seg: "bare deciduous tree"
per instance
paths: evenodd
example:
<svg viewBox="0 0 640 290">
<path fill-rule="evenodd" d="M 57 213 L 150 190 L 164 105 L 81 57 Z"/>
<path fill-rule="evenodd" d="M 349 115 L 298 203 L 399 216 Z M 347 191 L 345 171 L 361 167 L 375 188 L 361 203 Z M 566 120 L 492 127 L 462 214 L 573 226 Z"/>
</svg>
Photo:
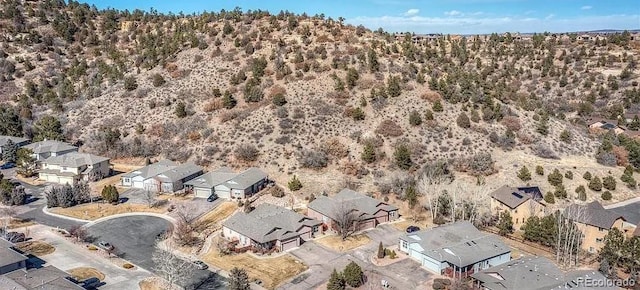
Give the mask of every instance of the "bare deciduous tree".
<svg viewBox="0 0 640 290">
<path fill-rule="evenodd" d="M 175 246 L 170 239 L 163 244 L 158 243 L 152 257 L 155 273 L 162 277 L 164 281 L 161 289 L 173 289 L 177 287 L 182 289 L 186 283 L 190 281 L 195 271 L 194 265 L 190 262 L 177 256 Z"/>
<path fill-rule="evenodd" d="M 145 190 L 144 192 L 144 196 L 143 197 L 149 208 L 152 208 L 156 206 L 156 193 L 153 192 L 149 190 Z"/>
<path fill-rule="evenodd" d="M 582 233 L 574 221 L 586 220 L 589 217 L 585 206 L 571 204 L 566 209 L 564 213 L 558 212 L 556 214 L 556 235 L 556 262 L 567 268 L 578 265 L 579 259 L 579 254 L 583 238 Z"/>
<path fill-rule="evenodd" d="M 424 195 L 427 200 L 427 206 L 429 209 L 431 214 L 432 220 L 435 220 L 438 210 L 438 198 L 448 186 L 452 183 L 453 179 L 452 177 L 446 168 L 444 161 L 438 161 L 432 164 L 428 164 L 423 167 L 422 173 L 418 183 L 418 190 Z"/>
<path fill-rule="evenodd" d="M 191 245 L 195 245 L 199 240 L 195 235 L 194 237 L 194 232 L 199 228 L 201 223 L 195 221 L 196 215 L 195 217 L 196 210 L 191 206 L 181 205 L 173 212 L 176 214 L 177 220 L 174 232 L 173 238 L 178 244 L 182 246 Z"/>
<path fill-rule="evenodd" d="M 6 239 L 7 237 L 9 226 L 11 222 L 11 221 L 17 213 L 16 212 L 15 208 L 11 207 L 0 207 L 0 222 L 1 236 Z"/>
<path fill-rule="evenodd" d="M 347 202 L 342 202 L 333 209 L 335 228 L 338 233 L 341 237 L 343 241 L 344 240 L 356 231 L 360 220 L 355 210 L 353 205 Z"/>
<path fill-rule="evenodd" d="M 74 226 L 69 230 L 69 234 L 79 242 L 84 242 L 87 240 L 88 236 L 88 234 L 85 228 L 81 226 Z"/>
</svg>

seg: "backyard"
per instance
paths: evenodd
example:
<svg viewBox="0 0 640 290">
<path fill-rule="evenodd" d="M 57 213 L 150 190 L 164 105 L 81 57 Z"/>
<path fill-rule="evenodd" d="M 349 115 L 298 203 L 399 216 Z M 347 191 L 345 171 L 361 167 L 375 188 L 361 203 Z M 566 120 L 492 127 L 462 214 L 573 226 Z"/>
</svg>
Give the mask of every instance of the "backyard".
<svg viewBox="0 0 640 290">
<path fill-rule="evenodd" d="M 58 214 L 75 218 L 87 220 L 94 220 L 112 215 L 135 212 L 165 213 L 167 210 L 167 206 L 165 206 L 150 208 L 146 205 L 136 204 L 122 204 L 114 205 L 106 203 L 89 203 L 66 208 L 57 207 L 49 210 L 52 213 Z"/>
</svg>

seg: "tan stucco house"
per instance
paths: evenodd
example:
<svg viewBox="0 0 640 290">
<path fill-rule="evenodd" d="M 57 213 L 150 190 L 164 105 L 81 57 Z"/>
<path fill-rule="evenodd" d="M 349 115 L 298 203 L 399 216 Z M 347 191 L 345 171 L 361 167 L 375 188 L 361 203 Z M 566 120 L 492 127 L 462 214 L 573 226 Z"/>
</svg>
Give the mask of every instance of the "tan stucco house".
<svg viewBox="0 0 640 290">
<path fill-rule="evenodd" d="M 303 243 L 315 237 L 316 234 L 322 233 L 321 222 L 317 220 L 297 213 L 291 210 L 278 206 L 264 203 L 259 205 L 252 211 L 248 213 L 241 212 L 237 213 L 228 219 L 223 223 L 223 234 L 226 239 L 237 243 L 234 247 L 268 251 L 273 250 L 283 252 L 298 247 Z"/>
<path fill-rule="evenodd" d="M 490 201 L 491 213 L 494 215 L 498 215 L 504 211 L 508 211 L 512 218 L 514 229 L 519 230 L 529 217 L 534 216 L 543 217 L 546 212 L 546 207 L 543 201 L 542 193 L 538 187 L 513 187 L 505 185 L 490 193 Z"/>
<path fill-rule="evenodd" d="M 322 221 L 325 226 L 329 229 L 335 228 L 335 222 L 338 218 L 336 215 L 345 207 L 354 212 L 357 220 L 356 226 L 356 230 L 364 230 L 374 228 L 379 224 L 395 220 L 399 217 L 397 207 L 388 204 L 384 202 L 348 189 L 344 189 L 332 197 L 320 196 L 307 205 L 308 210 L 307 215 L 311 217 Z"/>
<path fill-rule="evenodd" d="M 582 249 L 591 253 L 595 253 L 604 246 L 604 238 L 611 229 L 616 228 L 624 232 L 623 226 L 625 219 L 620 215 L 611 210 L 605 209 L 597 200 L 586 205 L 573 204 L 566 208 L 564 212 L 565 216 L 573 220 L 576 224 L 578 228 L 583 234 Z"/>
<path fill-rule="evenodd" d="M 94 155 L 85 153 L 73 152 L 48 158 L 42 161 L 39 173 L 39 179 L 49 182 L 72 185 L 81 180 L 90 181 L 95 181 L 110 175 L 111 168 L 110 167 L 109 158 Z"/>
</svg>

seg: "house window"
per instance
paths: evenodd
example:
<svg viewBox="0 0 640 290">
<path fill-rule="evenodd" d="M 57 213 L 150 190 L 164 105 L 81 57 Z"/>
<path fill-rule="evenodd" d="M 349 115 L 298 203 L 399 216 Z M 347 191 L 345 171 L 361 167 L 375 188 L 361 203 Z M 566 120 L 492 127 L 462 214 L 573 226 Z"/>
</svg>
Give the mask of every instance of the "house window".
<svg viewBox="0 0 640 290">
<path fill-rule="evenodd" d="M 518 210 L 516 209 L 515 208 L 514 213 L 518 213 Z"/>
<path fill-rule="evenodd" d="M 603 242 L 603 238 L 596 238 L 596 242 L 598 243 L 602 243 Z"/>
<path fill-rule="evenodd" d="M 403 249 L 405 249 L 409 246 L 408 245 L 407 241 L 402 240 L 401 243 L 403 245 L 401 245 Z"/>
<path fill-rule="evenodd" d="M 62 167 L 62 170 L 67 170 L 67 169 L 66 165 L 65 167 Z"/>
<path fill-rule="evenodd" d="M 313 226 L 312 229 L 313 234 L 314 233 L 318 232 L 318 226 Z"/>
<path fill-rule="evenodd" d="M 392 218 L 396 216 L 396 211 L 391 211 L 389 214 L 391 218 L 392 216 Z"/>
<path fill-rule="evenodd" d="M 606 229 L 602 228 L 597 229 L 601 232 L 602 232 Z"/>
<path fill-rule="evenodd" d="M 593 252 L 592 253 L 594 252 L 594 248 L 593 247 L 589 247 L 589 252 Z"/>
</svg>

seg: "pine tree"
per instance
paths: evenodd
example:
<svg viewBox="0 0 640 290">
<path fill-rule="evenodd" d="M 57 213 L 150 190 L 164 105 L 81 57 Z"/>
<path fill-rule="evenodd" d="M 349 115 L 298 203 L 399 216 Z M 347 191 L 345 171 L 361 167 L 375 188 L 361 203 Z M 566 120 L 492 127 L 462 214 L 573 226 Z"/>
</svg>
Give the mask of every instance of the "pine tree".
<svg viewBox="0 0 640 290">
<path fill-rule="evenodd" d="M 548 192 L 544 197 L 544 201 L 549 204 L 554 204 L 555 202 L 555 197 L 553 193 L 552 192 Z"/>
<path fill-rule="evenodd" d="M 296 191 L 300 190 L 303 186 L 301 182 L 297 177 L 295 174 L 290 181 L 288 183 L 288 188 L 292 191 Z"/>
<path fill-rule="evenodd" d="M 507 211 L 502 211 L 499 216 L 499 220 L 497 226 L 500 235 L 504 235 L 511 234 L 513 231 L 513 223 L 512 218 L 509 212 Z"/>
<path fill-rule="evenodd" d="M 64 140 L 62 126 L 59 120 L 55 117 L 50 115 L 46 115 L 36 122 L 33 127 L 34 135 L 33 141 L 35 142 L 45 140 L 56 140 L 60 141 Z"/>
<path fill-rule="evenodd" d="M 400 96 L 402 91 L 401 92 L 400 82 L 399 78 L 396 76 L 392 76 L 388 78 L 387 85 L 387 92 L 390 97 L 396 97 Z"/>
<path fill-rule="evenodd" d="M 235 107 L 237 103 L 236 99 L 233 97 L 229 91 L 225 91 L 223 97 L 223 104 L 224 108 L 229 109 L 231 109 Z"/>
<path fill-rule="evenodd" d="M 362 285 L 364 281 L 363 273 L 361 267 L 356 263 L 352 261 L 345 267 L 345 268 L 342 275 L 343 275 L 345 283 L 351 287 L 356 288 Z"/>
<path fill-rule="evenodd" d="M 605 201 L 611 200 L 612 198 L 612 194 L 609 190 L 605 191 L 601 194 L 601 198 Z"/>
<path fill-rule="evenodd" d="M 592 178 L 592 176 L 590 172 L 588 171 L 584 173 L 583 176 L 584 179 L 590 181 Z"/>
<path fill-rule="evenodd" d="M 441 101 L 439 100 L 437 100 L 433 102 L 432 106 L 432 110 L 435 112 L 441 112 L 443 111 L 443 107 Z"/>
<path fill-rule="evenodd" d="M 519 170 L 518 174 L 518 178 L 525 182 L 531 180 L 531 174 L 529 170 L 526 166 L 524 166 Z"/>
<path fill-rule="evenodd" d="M 410 125 L 414 126 L 418 126 L 422 124 L 422 119 L 419 113 L 415 110 L 412 110 L 409 116 L 409 121 Z"/>
<path fill-rule="evenodd" d="M 588 185 L 589 188 L 594 191 L 601 191 L 602 189 L 602 185 L 601 181 L 599 177 L 596 176 L 592 178 Z"/>
<path fill-rule="evenodd" d="M 229 274 L 229 289 L 234 290 L 247 290 L 251 289 L 249 281 L 249 278 L 246 271 L 243 269 L 237 267 L 233 267 L 235 268 L 232 268 Z"/>
<path fill-rule="evenodd" d="M 609 175 L 609 176 L 603 178 L 602 183 L 603 187 L 608 190 L 610 190 L 612 191 L 616 189 L 616 180 L 613 176 Z"/>
<path fill-rule="evenodd" d="M 425 120 L 430 121 L 434 120 L 433 112 L 431 110 L 427 109 L 425 112 Z"/>
<path fill-rule="evenodd" d="M 364 144 L 363 151 L 361 156 L 362 160 L 366 162 L 367 163 L 371 163 L 375 161 L 376 161 L 376 155 L 374 147 L 370 142 L 368 142 Z"/>
<path fill-rule="evenodd" d="M 418 202 L 418 195 L 413 185 L 409 185 L 405 191 L 405 198 L 407 201 L 410 209 L 414 208 L 415 206 Z"/>
<path fill-rule="evenodd" d="M 404 144 L 400 144 L 396 146 L 394 154 L 395 162 L 398 167 L 402 169 L 407 170 L 413 165 L 413 163 L 411 159 L 411 152 L 408 146 Z"/>
<path fill-rule="evenodd" d="M 330 276 L 327 286 L 327 290 L 343 290 L 346 288 L 345 283 L 345 281 L 341 273 L 337 272 L 334 268 Z"/>
<path fill-rule="evenodd" d="M 0 106 L 0 135 L 15 136 L 22 136 L 23 125 L 21 120 L 15 109 L 2 103 Z"/>
<path fill-rule="evenodd" d="M 370 48 L 368 52 L 368 66 L 371 73 L 377 72 L 379 69 L 379 64 L 376 52 L 375 51 L 375 50 Z"/>
<path fill-rule="evenodd" d="M 1 155 L 2 161 L 15 163 L 17 160 L 17 153 L 18 147 L 13 141 L 9 139 L 3 147 L 2 145 L 2 157 Z"/>
<path fill-rule="evenodd" d="M 377 257 L 380 259 L 384 258 L 385 256 L 385 252 L 384 248 L 382 244 L 382 242 L 379 242 L 377 253 Z"/>
<path fill-rule="evenodd" d="M 577 187 L 575 191 L 577 194 L 578 195 L 577 198 L 582 201 L 586 201 L 587 198 L 585 186 L 581 185 Z"/>
<path fill-rule="evenodd" d="M 542 166 L 538 165 L 536 166 L 536 170 L 535 170 L 537 175 L 543 176 L 544 174 L 544 168 Z"/>
<path fill-rule="evenodd" d="M 183 118 L 187 116 L 186 108 L 184 103 L 182 102 L 178 102 L 175 109 L 175 115 L 179 118 Z"/>
<path fill-rule="evenodd" d="M 563 176 L 559 171 L 558 169 L 554 169 L 554 171 L 550 174 L 548 176 L 548 181 L 552 186 L 556 186 L 561 185 L 563 180 Z"/>
</svg>

